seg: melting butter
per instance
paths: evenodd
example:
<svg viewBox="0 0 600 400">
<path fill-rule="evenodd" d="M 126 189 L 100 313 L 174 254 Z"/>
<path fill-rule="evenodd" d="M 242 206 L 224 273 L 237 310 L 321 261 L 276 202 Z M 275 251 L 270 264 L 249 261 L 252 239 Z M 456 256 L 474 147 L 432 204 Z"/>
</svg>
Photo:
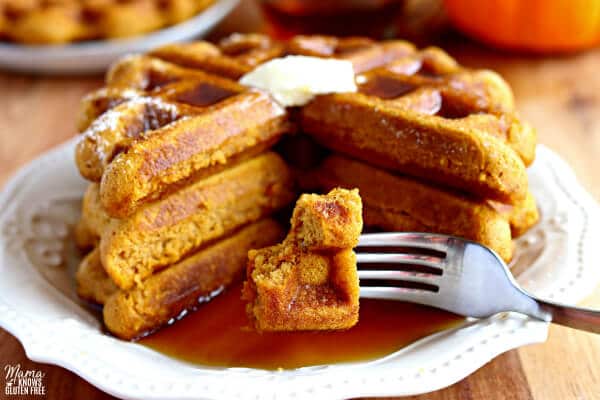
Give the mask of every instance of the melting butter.
<svg viewBox="0 0 600 400">
<path fill-rule="evenodd" d="M 332 93 L 353 92 L 357 91 L 352 63 L 350 61 L 304 56 L 287 56 L 268 61 L 260 65 L 252 71 L 241 77 L 239 82 L 244 85 L 267 91 L 278 103 L 285 107 L 305 105 L 317 95 Z"/>
</svg>

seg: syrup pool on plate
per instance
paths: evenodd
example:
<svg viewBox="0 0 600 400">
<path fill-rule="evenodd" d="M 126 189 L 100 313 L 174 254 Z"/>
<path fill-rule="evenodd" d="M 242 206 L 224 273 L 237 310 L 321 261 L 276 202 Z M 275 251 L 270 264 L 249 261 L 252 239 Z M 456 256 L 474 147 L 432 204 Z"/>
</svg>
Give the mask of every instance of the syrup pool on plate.
<svg viewBox="0 0 600 400">
<path fill-rule="evenodd" d="M 244 304 L 240 299 L 241 285 L 236 285 L 176 323 L 140 340 L 141 344 L 172 357 L 197 365 L 224 367 L 242 367 L 268 369 L 289 369 L 317 365 L 374 360 L 392 353 L 428 335 L 459 325 L 464 319 L 451 313 L 423 306 L 393 301 L 362 299 L 360 305 L 360 317 L 357 326 L 345 331 L 319 332 L 259 333 L 249 327 Z"/>
</svg>

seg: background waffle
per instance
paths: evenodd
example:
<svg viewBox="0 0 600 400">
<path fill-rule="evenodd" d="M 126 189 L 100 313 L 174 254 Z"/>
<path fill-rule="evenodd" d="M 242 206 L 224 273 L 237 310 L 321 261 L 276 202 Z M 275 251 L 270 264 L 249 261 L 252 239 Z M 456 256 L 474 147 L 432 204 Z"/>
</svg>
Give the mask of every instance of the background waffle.
<svg viewBox="0 0 600 400">
<path fill-rule="evenodd" d="M 146 33 L 187 20 L 209 6 L 215 0 L 35 0 L 0 0 L 0 36 L 11 41 L 32 44 L 58 44 L 84 40 L 128 37 Z"/>
</svg>

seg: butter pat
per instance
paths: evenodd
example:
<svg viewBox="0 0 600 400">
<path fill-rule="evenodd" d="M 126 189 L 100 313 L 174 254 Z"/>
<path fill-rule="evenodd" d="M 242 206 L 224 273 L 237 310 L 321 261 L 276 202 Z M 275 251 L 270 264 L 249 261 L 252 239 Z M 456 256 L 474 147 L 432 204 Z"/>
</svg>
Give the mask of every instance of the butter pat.
<svg viewBox="0 0 600 400">
<path fill-rule="evenodd" d="M 262 64 L 242 77 L 239 82 L 244 85 L 257 88 L 268 92 L 277 102 L 286 107 L 303 105 L 307 103 L 319 94 L 350 92 L 356 92 L 357 88 L 355 83 L 353 67 L 351 61 L 304 56 L 288 56 L 281 58 L 277 58 Z"/>
</svg>

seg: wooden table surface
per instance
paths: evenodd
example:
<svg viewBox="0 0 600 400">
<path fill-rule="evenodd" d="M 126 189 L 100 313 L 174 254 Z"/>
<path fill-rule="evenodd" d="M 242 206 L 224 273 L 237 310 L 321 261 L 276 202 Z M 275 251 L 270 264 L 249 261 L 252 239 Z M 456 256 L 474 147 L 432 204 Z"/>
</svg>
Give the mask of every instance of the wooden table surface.
<svg viewBox="0 0 600 400">
<path fill-rule="evenodd" d="M 556 151 L 571 164 L 584 187 L 600 201 L 600 69 L 600 49 L 582 54 L 557 58 L 538 58 L 502 54 L 465 41 L 454 42 L 448 50 L 466 65 L 492 68 L 501 72 L 513 87 L 521 115 L 538 129 L 539 141 Z M 600 399 L 600 336 L 552 325 L 547 343 L 528 346 L 502 355 L 462 381 L 446 389 L 412 399 L 533 399 L 537 400 Z M 42 152 L 75 135 L 74 118 L 81 96 L 102 83 L 101 78 L 51 78 L 31 77 L 0 73 L 0 186 L 18 169 Z M 0 365 L 20 363 L 24 369 L 34 368 L 46 372 L 45 382 L 49 399 L 106 399 L 111 398 L 68 371 L 59 367 L 35 363 L 27 359 L 19 342 L 0 328 Z M 220 33 L 238 30 L 254 30 L 260 27 L 260 17 L 254 5 L 244 3 L 216 29 Z M 600 286 L 593 295 L 581 304 L 600 308 Z M 4 383 L 0 378 L 0 398 L 4 398 Z"/>
</svg>

